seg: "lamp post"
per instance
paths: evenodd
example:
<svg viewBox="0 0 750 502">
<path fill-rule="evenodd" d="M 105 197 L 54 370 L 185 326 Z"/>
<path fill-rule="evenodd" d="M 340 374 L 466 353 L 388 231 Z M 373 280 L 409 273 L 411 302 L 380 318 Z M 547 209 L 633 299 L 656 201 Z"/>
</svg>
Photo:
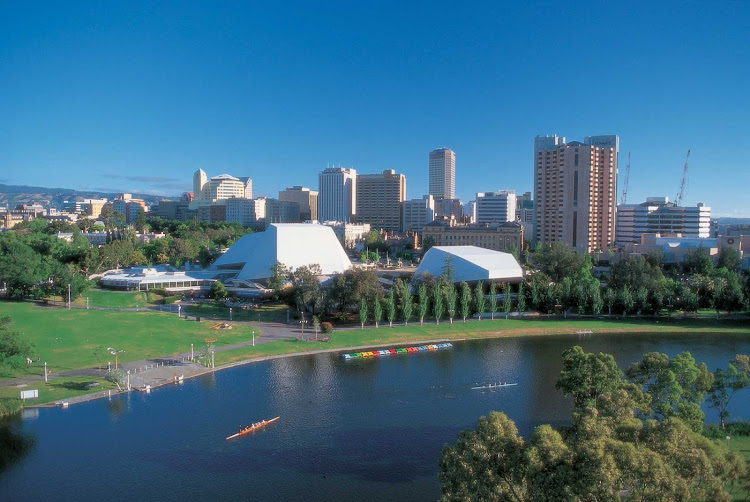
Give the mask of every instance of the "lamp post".
<svg viewBox="0 0 750 502">
<path fill-rule="evenodd" d="M 86 309 L 89 310 L 89 297 L 86 297 Z"/>
<path fill-rule="evenodd" d="M 130 388 L 130 370 L 127 370 L 127 389 L 129 392 Z"/>
<path fill-rule="evenodd" d="M 68 309 L 72 308 L 71 307 L 71 286 L 69 283 L 67 287 L 68 291 Z"/>
<path fill-rule="evenodd" d="M 252 346 L 255 346 L 255 339 L 254 328 L 252 331 Z"/>
<path fill-rule="evenodd" d="M 139 307 L 138 299 L 134 300 L 136 301 L 136 311 L 138 311 Z"/>
<path fill-rule="evenodd" d="M 232 321 L 232 309 L 230 306 L 229 311 L 229 320 Z"/>
<path fill-rule="evenodd" d="M 193 345 L 195 344 L 191 343 L 191 361 L 195 360 L 194 359 Z"/>
<path fill-rule="evenodd" d="M 118 369 L 118 354 L 125 351 L 121 349 L 119 350 L 109 347 L 107 349 L 111 354 L 115 356 L 115 369 Z"/>
<path fill-rule="evenodd" d="M 304 318 L 304 314 L 301 314 L 301 318 L 299 322 L 300 322 L 301 328 L 301 333 L 302 339 L 304 342 L 304 325 L 306 322 Z"/>
<path fill-rule="evenodd" d="M 178 317 L 180 317 L 180 315 L 181 305 L 179 304 L 178 303 L 177 308 Z"/>
<path fill-rule="evenodd" d="M 47 366 L 47 362 L 45 360 L 44 365 L 44 381 L 47 382 L 48 380 Z"/>
</svg>

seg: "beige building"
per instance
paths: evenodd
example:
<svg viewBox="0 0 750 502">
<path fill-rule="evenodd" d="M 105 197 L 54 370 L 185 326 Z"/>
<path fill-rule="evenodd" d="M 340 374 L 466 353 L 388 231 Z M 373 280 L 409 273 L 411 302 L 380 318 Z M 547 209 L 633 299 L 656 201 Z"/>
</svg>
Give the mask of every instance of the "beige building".
<svg viewBox="0 0 750 502">
<path fill-rule="evenodd" d="M 615 242 L 615 218 L 619 138 L 615 135 L 586 137 L 584 142 L 565 142 L 565 138 L 556 136 L 536 137 L 534 145 L 535 239 L 543 244 L 560 241 L 582 252 L 607 251 Z"/>
<path fill-rule="evenodd" d="M 428 188 L 429 194 L 436 198 L 440 198 L 451 199 L 455 198 L 455 152 L 446 148 L 441 148 L 429 152 L 429 171 Z"/>
<path fill-rule="evenodd" d="M 318 192 L 301 186 L 294 186 L 279 192 L 278 200 L 284 202 L 294 202 L 299 204 L 300 210 L 300 219 L 304 221 L 311 220 L 313 221 L 318 220 Z"/>
<path fill-rule="evenodd" d="M 504 252 L 510 252 L 514 249 L 520 253 L 523 249 L 524 238 L 523 233 L 523 228 L 520 224 L 513 222 L 479 225 L 457 225 L 451 226 L 437 221 L 426 225 L 422 228 L 422 244 L 430 238 L 434 246 L 474 246 Z"/>
<path fill-rule="evenodd" d="M 224 174 L 213 177 L 209 180 L 206 173 L 200 169 L 194 173 L 193 181 L 194 191 L 194 200 L 199 201 L 207 201 L 226 200 L 232 198 L 252 198 L 252 180 L 248 177 L 235 177 L 228 174 Z"/>
<path fill-rule="evenodd" d="M 385 230 L 391 232 L 399 232 L 401 228 L 401 206 L 406 197 L 406 180 L 404 174 L 399 174 L 392 170 L 385 170 L 380 174 L 357 175 L 356 192 L 356 223 L 368 223 L 372 228 Z"/>
<path fill-rule="evenodd" d="M 100 216 L 102 209 L 108 201 L 105 197 L 104 199 L 88 199 L 84 201 L 85 204 L 84 209 L 87 215 L 93 218 L 97 218 Z"/>
</svg>

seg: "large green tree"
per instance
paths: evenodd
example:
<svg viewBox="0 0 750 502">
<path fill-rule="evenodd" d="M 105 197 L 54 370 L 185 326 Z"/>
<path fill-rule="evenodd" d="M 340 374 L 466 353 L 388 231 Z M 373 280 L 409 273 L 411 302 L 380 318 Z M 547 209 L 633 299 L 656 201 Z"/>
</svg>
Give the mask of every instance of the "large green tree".
<svg viewBox="0 0 750 502">
<path fill-rule="evenodd" d="M 12 368 L 19 368 L 26 364 L 26 359 L 32 356 L 33 345 L 22 337 L 20 333 L 10 330 L 10 326 L 13 320 L 8 316 L 0 317 L 0 369 L 4 366 Z"/>
</svg>

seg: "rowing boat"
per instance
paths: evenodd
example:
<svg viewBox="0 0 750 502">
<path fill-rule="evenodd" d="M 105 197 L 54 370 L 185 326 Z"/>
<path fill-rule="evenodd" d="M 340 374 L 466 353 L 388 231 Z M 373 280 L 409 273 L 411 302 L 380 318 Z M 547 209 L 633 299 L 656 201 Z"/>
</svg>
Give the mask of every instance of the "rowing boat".
<svg viewBox="0 0 750 502">
<path fill-rule="evenodd" d="M 265 420 L 261 422 L 255 423 L 242 429 L 238 432 L 226 438 L 228 440 L 251 432 L 257 430 L 270 424 L 280 419 L 278 416 L 269 420 Z"/>
<path fill-rule="evenodd" d="M 519 385 L 516 383 L 499 383 L 495 384 L 487 384 L 479 386 L 472 387 L 472 390 L 493 389 L 513 386 Z"/>
</svg>

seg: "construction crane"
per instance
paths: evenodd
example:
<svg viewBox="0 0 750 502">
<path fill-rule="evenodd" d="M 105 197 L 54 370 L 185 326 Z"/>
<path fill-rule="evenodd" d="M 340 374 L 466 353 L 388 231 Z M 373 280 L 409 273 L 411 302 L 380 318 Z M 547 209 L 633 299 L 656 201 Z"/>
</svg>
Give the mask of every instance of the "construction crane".
<svg viewBox="0 0 750 502">
<path fill-rule="evenodd" d="M 687 179 L 688 171 L 688 163 L 690 155 L 690 148 L 687 152 L 686 160 L 684 166 L 684 170 L 679 192 L 676 198 L 676 205 L 680 207 L 683 199 L 684 191 Z"/>
<path fill-rule="evenodd" d="M 623 187 L 620 204 L 625 204 L 626 202 L 629 183 L 630 167 L 630 152 L 628 152 L 628 161 L 626 166 L 625 177 Z"/>
</svg>

